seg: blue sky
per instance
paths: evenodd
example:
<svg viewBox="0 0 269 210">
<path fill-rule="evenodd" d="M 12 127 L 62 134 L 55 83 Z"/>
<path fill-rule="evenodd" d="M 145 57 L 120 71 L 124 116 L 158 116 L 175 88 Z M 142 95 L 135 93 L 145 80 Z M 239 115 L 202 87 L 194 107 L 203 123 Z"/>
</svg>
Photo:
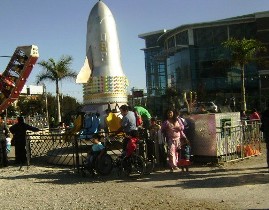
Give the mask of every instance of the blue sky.
<svg viewBox="0 0 269 210">
<path fill-rule="evenodd" d="M 74 59 L 72 67 L 74 71 L 78 72 L 82 66 L 85 58 L 86 32 L 86 26 L 89 14 L 91 9 L 98 0 L 5 0 L 1 0 L 0 5 L 0 56 L 7 55 L 12 55 L 17 46 L 29 45 L 34 44 L 38 46 L 40 55 L 39 61 L 53 58 L 57 60 L 63 55 L 71 55 Z M 269 10 L 269 0 L 172 0 L 168 1 L 162 0 L 103 0 L 111 10 L 116 21 L 120 45 L 123 69 L 130 82 L 130 87 L 146 88 L 144 61 L 144 52 L 140 49 L 144 48 L 144 40 L 138 38 L 138 35 L 149 32 L 164 29 L 171 29 L 185 24 L 211 21 Z M 66 80 L 61 83 L 61 90 L 64 95 L 69 95 L 75 97 L 82 103 L 82 85 L 74 83 L 76 81 Z M 26 84 L 31 85 L 35 84 L 36 76 L 41 70 L 40 66 L 36 65 L 33 70 Z M 45 82 L 48 91 L 55 95 L 55 83 Z M 0 58 L 0 67 L 2 72 L 5 68 L 9 60 L 6 58 Z"/>
</svg>

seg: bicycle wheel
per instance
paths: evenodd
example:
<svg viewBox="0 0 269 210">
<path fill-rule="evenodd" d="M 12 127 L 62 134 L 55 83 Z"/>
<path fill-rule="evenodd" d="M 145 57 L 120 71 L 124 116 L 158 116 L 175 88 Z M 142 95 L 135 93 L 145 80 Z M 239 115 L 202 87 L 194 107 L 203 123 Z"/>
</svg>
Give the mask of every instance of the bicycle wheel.
<svg viewBox="0 0 269 210">
<path fill-rule="evenodd" d="M 136 175 L 141 176 L 144 174 L 145 170 L 145 164 L 144 160 L 141 156 L 135 155 L 133 155 L 131 159 L 132 170 L 132 174 Z"/>
<path fill-rule="evenodd" d="M 115 165 L 116 171 L 118 176 L 121 176 L 123 171 L 123 159 L 118 157 L 118 159 L 117 157 L 114 163 L 114 167 Z"/>
<path fill-rule="evenodd" d="M 123 175 L 129 176 L 132 172 L 132 170 L 131 157 L 124 157 L 122 160 L 122 172 L 125 174 Z"/>
<path fill-rule="evenodd" d="M 147 175 L 153 172 L 153 169 L 154 171 L 156 161 L 154 157 L 152 160 L 148 160 L 145 164 L 145 169 L 144 174 Z"/>
<path fill-rule="evenodd" d="M 83 177 L 85 177 L 90 174 L 93 178 L 94 174 L 95 173 L 93 168 L 89 165 L 85 163 L 83 163 L 83 165 L 79 168 L 81 169 L 79 169 Z"/>
<path fill-rule="evenodd" d="M 96 170 L 98 174 L 105 175 L 107 175 L 111 173 L 113 166 L 113 161 L 110 155 L 106 154 L 104 154 L 101 158 L 96 160 L 95 167 Z"/>
</svg>

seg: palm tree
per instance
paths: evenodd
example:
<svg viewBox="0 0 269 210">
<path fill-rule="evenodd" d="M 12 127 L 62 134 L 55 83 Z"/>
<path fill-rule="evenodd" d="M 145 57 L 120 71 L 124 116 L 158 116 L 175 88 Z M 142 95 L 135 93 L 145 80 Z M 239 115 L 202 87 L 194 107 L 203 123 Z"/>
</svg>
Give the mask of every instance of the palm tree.
<svg viewBox="0 0 269 210">
<path fill-rule="evenodd" d="M 231 56 L 231 63 L 237 67 L 241 70 L 241 109 L 246 112 L 246 108 L 245 87 L 245 71 L 246 65 L 253 61 L 257 60 L 256 55 L 260 52 L 265 52 L 266 50 L 265 46 L 259 41 L 258 41 L 254 39 L 246 39 L 238 40 L 234 38 L 231 38 L 226 41 L 225 40 L 222 44 L 225 48 L 230 50 Z"/>
<path fill-rule="evenodd" d="M 58 62 L 56 62 L 53 58 L 49 58 L 49 60 L 48 61 L 44 61 L 44 60 L 38 63 L 45 71 L 37 75 L 37 84 L 38 84 L 43 81 L 48 80 L 56 83 L 56 87 L 57 109 L 58 115 L 58 121 L 61 122 L 61 117 L 60 98 L 59 81 L 60 81 L 67 78 L 76 78 L 77 74 L 76 72 L 72 71 L 70 66 L 71 66 L 73 58 L 70 56 L 62 56 Z"/>
</svg>

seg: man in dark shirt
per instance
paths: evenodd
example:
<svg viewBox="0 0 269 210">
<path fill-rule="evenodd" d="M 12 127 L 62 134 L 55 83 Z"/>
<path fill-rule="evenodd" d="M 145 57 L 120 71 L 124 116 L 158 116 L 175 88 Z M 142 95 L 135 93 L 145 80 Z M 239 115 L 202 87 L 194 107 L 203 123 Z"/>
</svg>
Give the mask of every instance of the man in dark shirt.
<svg viewBox="0 0 269 210">
<path fill-rule="evenodd" d="M 36 131 L 40 131 L 39 128 L 34 127 L 29 125 L 25 123 L 23 117 L 21 117 L 21 116 L 17 118 L 18 122 L 10 127 L 9 129 L 10 131 L 13 135 L 13 139 L 15 146 L 15 162 L 18 164 L 23 164 L 27 161 L 26 150 L 26 131 L 28 130 L 36 132 Z"/>
</svg>

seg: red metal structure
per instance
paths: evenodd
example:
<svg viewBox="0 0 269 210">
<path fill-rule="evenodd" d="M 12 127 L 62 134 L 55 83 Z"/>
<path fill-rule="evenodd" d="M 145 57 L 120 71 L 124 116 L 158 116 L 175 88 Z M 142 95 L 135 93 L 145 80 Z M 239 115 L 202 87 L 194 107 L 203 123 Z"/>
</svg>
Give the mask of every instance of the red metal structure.
<svg viewBox="0 0 269 210">
<path fill-rule="evenodd" d="M 4 72 L 0 77 L 0 90 L 2 94 L 0 96 L 2 98 L 0 106 L 0 113 L 7 108 L 16 100 L 17 100 L 32 70 L 34 65 L 39 57 L 38 47 L 34 45 L 24 46 L 17 47 L 8 64 Z"/>
</svg>

